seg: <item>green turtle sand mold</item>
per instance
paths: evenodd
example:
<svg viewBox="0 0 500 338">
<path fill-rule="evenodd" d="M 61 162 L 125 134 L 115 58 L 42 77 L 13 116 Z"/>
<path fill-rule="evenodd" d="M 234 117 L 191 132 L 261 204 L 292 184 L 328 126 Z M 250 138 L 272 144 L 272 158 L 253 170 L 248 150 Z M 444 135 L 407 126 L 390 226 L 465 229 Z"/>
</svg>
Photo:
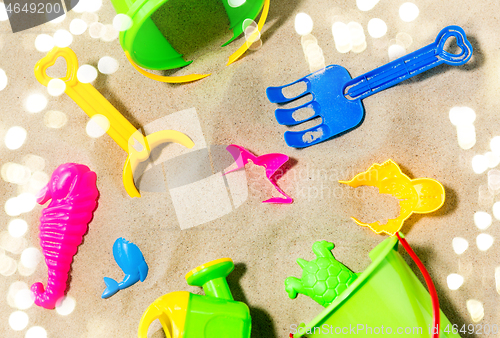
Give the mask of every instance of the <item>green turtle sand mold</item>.
<svg viewBox="0 0 500 338">
<path fill-rule="evenodd" d="M 295 277 L 288 277 L 285 281 L 285 288 L 290 298 L 295 299 L 298 293 L 306 295 L 310 297 L 321 305 L 326 307 L 332 303 L 358 276 L 350 270 L 344 265 L 335 259 L 331 251 L 334 247 L 333 243 L 325 241 L 318 241 L 313 244 L 312 249 L 317 258 L 309 262 L 301 258 L 296 259 L 303 271 L 301 280 Z"/>
</svg>

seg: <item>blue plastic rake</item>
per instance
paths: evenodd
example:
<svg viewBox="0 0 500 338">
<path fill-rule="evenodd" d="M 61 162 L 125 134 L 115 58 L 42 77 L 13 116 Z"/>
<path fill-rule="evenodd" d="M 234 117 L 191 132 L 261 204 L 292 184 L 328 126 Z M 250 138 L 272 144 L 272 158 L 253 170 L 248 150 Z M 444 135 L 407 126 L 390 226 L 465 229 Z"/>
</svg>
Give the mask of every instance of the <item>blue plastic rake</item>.
<svg viewBox="0 0 500 338">
<path fill-rule="evenodd" d="M 440 31 L 434 43 L 415 51 L 367 73 L 352 79 L 347 70 L 339 65 L 331 65 L 287 85 L 276 87 L 268 87 L 266 91 L 268 99 L 274 103 L 288 103 L 303 97 L 308 94 L 312 94 L 312 100 L 295 108 L 286 109 L 278 108 L 274 113 L 279 124 L 290 126 L 297 125 L 317 117 L 323 118 L 321 124 L 303 131 L 286 131 L 284 137 L 288 146 L 298 148 L 308 147 L 344 133 L 360 125 L 364 116 L 364 110 L 361 100 L 371 95 L 393 86 L 407 79 L 444 63 L 455 66 L 463 65 L 471 58 L 473 50 L 462 28 L 458 26 L 449 26 Z M 285 98 L 282 89 L 304 81 L 307 85 L 307 89 L 296 97 L 290 98 Z M 461 52 L 455 54 L 444 51 L 446 41 L 453 36 Z M 315 113 L 304 118 L 298 116 L 297 112 L 305 108 L 311 108 Z"/>
</svg>

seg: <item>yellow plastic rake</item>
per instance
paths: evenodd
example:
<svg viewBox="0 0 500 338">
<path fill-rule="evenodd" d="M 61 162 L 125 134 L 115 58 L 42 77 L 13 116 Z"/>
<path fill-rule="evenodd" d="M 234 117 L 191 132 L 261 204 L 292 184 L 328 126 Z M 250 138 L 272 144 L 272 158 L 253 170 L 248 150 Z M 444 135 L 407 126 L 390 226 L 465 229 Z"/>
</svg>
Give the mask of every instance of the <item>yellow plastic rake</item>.
<svg viewBox="0 0 500 338">
<path fill-rule="evenodd" d="M 123 171 L 123 183 L 126 190 L 130 197 L 141 197 L 134 183 L 133 174 L 138 164 L 149 158 L 152 149 L 163 143 L 172 142 L 178 143 L 188 148 L 192 148 L 195 144 L 188 136 L 178 131 L 172 130 L 164 130 L 145 136 L 136 128 L 108 101 L 89 83 L 82 83 L 77 80 L 78 60 L 76 54 L 69 48 L 64 48 L 54 47 L 46 56 L 37 62 L 34 70 L 36 78 L 42 85 L 47 86 L 49 82 L 52 78 L 47 75 L 46 70 L 55 64 L 57 58 L 61 57 L 66 60 L 67 67 L 66 76 L 62 79 L 66 85 L 65 93 L 90 117 L 100 114 L 106 117 L 109 121 L 110 126 L 106 133 L 128 154 Z"/>
</svg>

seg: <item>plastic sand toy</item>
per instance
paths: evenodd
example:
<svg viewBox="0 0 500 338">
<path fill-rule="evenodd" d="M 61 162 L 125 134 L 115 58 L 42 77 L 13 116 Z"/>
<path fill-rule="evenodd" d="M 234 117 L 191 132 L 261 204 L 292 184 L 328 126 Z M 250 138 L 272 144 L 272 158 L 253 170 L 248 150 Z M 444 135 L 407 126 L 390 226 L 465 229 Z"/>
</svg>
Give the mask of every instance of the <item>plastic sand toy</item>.
<svg viewBox="0 0 500 338">
<path fill-rule="evenodd" d="M 234 262 L 229 258 L 222 258 L 202 265 L 189 272 L 186 276 L 186 280 L 189 285 L 203 287 L 205 296 L 182 291 L 174 292 L 164 295 L 153 302 L 144 313 L 140 321 L 138 333 L 138 338 L 147 338 L 148 328 L 154 320 L 159 319 L 167 338 L 250 338 L 251 328 L 251 319 L 248 306 L 241 302 L 234 301 L 226 279 L 229 274 L 234 268 Z"/>
<path fill-rule="evenodd" d="M 304 293 L 326 307 L 324 311 L 307 325 L 301 324 L 289 336 L 294 337 L 332 337 L 340 335 L 347 336 L 379 337 L 380 335 L 403 334 L 407 337 L 426 337 L 439 338 L 440 334 L 444 337 L 459 337 L 459 335 L 449 331 L 451 324 L 440 310 L 438 297 L 433 281 L 423 264 L 399 231 L 403 223 L 413 212 L 424 213 L 435 211 L 443 205 L 445 197 L 444 187 L 437 181 L 429 178 L 411 179 L 402 173 L 398 165 L 391 159 L 381 164 L 374 164 L 366 171 L 355 176 L 351 181 L 343 182 L 354 187 L 365 185 L 378 187 L 381 193 L 388 193 L 400 199 L 400 216 L 384 225 L 379 223 L 365 224 L 355 219 L 357 224 L 368 227 L 376 233 L 384 232 L 394 237 L 387 239 L 370 252 L 372 263 L 364 272 L 356 275 L 334 259 L 329 251 L 334 246 L 324 241 L 314 243 L 313 250 L 319 258 L 310 262 L 297 260 L 304 270 L 301 281 L 290 276 L 285 282 L 286 290 L 291 298 L 295 297 L 297 292 Z M 398 240 L 418 267 L 427 283 L 428 293 L 397 250 Z M 410 331 L 397 332 L 401 328 L 414 328 Z"/>
<path fill-rule="evenodd" d="M 143 282 L 146 278 L 148 274 L 148 267 L 141 251 L 134 243 L 128 241 L 123 238 L 118 238 L 113 245 L 113 255 L 116 262 L 125 274 L 123 281 L 119 283 L 111 278 L 104 277 L 104 281 L 106 285 L 106 288 L 101 297 L 104 298 L 108 298 L 115 294 L 120 290 L 130 287 L 139 281 Z"/>
<path fill-rule="evenodd" d="M 180 53 L 175 50 L 162 34 L 150 17 L 168 0 L 140 0 L 133 2 L 122 0 L 111 0 L 117 14 L 126 14 L 132 19 L 133 25 L 127 30 L 120 32 L 120 42 L 129 60 L 141 74 L 158 81 L 177 83 L 193 81 L 206 77 L 211 74 L 194 74 L 185 76 L 171 77 L 155 75 L 141 69 L 137 66 L 155 70 L 173 69 L 189 65 L 193 61 L 185 61 Z M 229 18 L 230 26 L 233 32 L 233 36 L 224 46 L 228 44 L 242 34 L 245 28 L 244 21 L 248 19 L 253 20 L 262 12 L 258 25 L 258 30 L 261 31 L 268 14 L 270 0 L 251 0 L 241 1 L 221 0 Z M 229 58 L 228 66 L 242 56 L 248 48 L 246 43 Z"/>
<path fill-rule="evenodd" d="M 277 184 L 274 176 L 277 170 L 283 166 L 289 159 L 287 155 L 276 153 L 265 154 L 257 157 L 244 148 L 233 144 L 226 148 L 231 154 L 235 160 L 237 165 L 236 169 L 227 172 L 224 174 L 228 174 L 239 169 L 244 168 L 245 164 L 249 161 L 253 162 L 256 165 L 263 166 L 266 170 L 266 176 L 269 181 L 284 198 L 273 197 L 262 202 L 265 203 L 277 203 L 289 204 L 293 202 L 292 198 L 285 193 Z"/>
<path fill-rule="evenodd" d="M 277 87 L 268 87 L 266 92 L 268 98 L 271 102 L 280 104 L 292 102 L 308 94 L 312 94 L 312 100 L 295 108 L 285 109 L 276 109 L 275 114 L 278 124 L 292 126 L 300 124 L 318 117 L 322 120 L 321 124 L 302 131 L 286 131 L 284 137 L 288 146 L 298 148 L 304 148 L 343 134 L 360 125 L 364 118 L 364 109 L 361 100 L 443 63 L 454 66 L 464 65 L 471 58 L 473 50 L 462 28 L 455 26 L 448 26 L 439 33 L 434 43 L 402 57 L 367 73 L 352 79 L 347 70 L 339 65 L 332 65 L 308 75 L 288 85 Z M 284 96 L 282 89 L 304 81 L 307 85 L 307 89 L 296 97 L 288 98 Z M 460 51 L 455 54 L 450 53 L 445 50 L 445 45 L 450 38 L 455 38 Z M 313 110 L 310 114 L 302 114 L 298 112 L 306 108 Z"/>
<path fill-rule="evenodd" d="M 52 310 L 64 296 L 68 285 L 68 281 L 72 260 L 88 229 L 88 223 L 92 220 L 94 211 L 97 207 L 97 200 L 99 193 L 96 186 L 96 174 L 85 165 L 70 163 L 59 166 L 53 173 L 48 184 L 36 195 L 37 203 L 43 204 L 50 200 L 49 204 L 42 212 L 39 237 L 48 270 L 47 289 L 40 283 L 33 284 L 31 288 L 36 305 Z"/>
<path fill-rule="evenodd" d="M 288 277 L 285 281 L 285 288 L 290 298 L 295 299 L 298 293 L 306 295 L 310 297 L 321 305 L 325 307 L 329 305 L 356 279 L 357 275 L 335 259 L 331 252 L 335 244 L 325 241 L 317 241 L 312 248 L 314 253 L 317 257 L 315 260 L 308 262 L 301 258 L 297 259 L 297 262 L 303 270 L 302 278 Z"/>
<path fill-rule="evenodd" d="M 36 63 L 35 68 L 35 75 L 37 79 L 42 85 L 47 86 L 51 79 L 46 72 L 49 67 L 53 66 L 59 56 L 65 59 L 67 66 L 66 76 L 62 79 L 66 84 L 65 93 L 72 98 L 90 118 L 98 114 L 103 115 L 109 122 L 109 127 L 106 132 L 128 155 L 123 170 L 123 183 L 126 190 L 130 197 L 141 197 L 135 185 L 133 174 L 138 164 L 148 159 L 152 150 L 156 147 L 164 143 L 171 142 L 175 142 L 191 149 L 194 145 L 193 141 L 183 133 L 173 130 L 164 130 L 145 136 L 136 128 L 94 88 L 91 84 L 79 82 L 77 78 L 78 61 L 74 52 L 69 48 L 63 48 L 55 47 L 43 58 Z"/>
<path fill-rule="evenodd" d="M 357 175 L 351 181 L 338 181 L 352 187 L 367 186 L 377 187 L 380 193 L 389 194 L 399 199 L 400 213 L 396 219 L 391 219 L 386 223 L 382 225 L 379 221 L 372 223 L 364 223 L 353 217 L 353 220 L 359 225 L 368 227 L 373 231 L 377 233 L 383 233 L 393 236 L 402 228 L 404 221 L 414 213 L 418 213 L 422 214 L 436 211 L 444 204 L 445 198 L 445 190 L 441 183 L 431 178 L 425 178 L 411 179 L 406 175 L 402 173 L 398 165 L 390 159 L 381 164 L 375 163 L 368 170 Z"/>
<path fill-rule="evenodd" d="M 344 337 L 384 337 L 398 334 L 398 328 L 401 336 L 413 338 L 437 337 L 435 326 L 431 326 L 433 319 L 433 304 L 428 292 L 398 252 L 398 237 L 391 237 L 386 239 L 372 250 L 369 254 L 372 263 L 350 283 L 348 287 L 335 298 L 323 311 L 307 324 L 302 323 L 292 327 L 291 337 L 323 338 Z M 443 338 L 460 338 L 458 334 L 443 331 L 447 328 L 451 328 L 451 323 L 441 311 L 439 330 Z M 322 269 L 331 269 L 326 264 Z M 331 266 L 336 266 L 337 261 Z"/>
</svg>

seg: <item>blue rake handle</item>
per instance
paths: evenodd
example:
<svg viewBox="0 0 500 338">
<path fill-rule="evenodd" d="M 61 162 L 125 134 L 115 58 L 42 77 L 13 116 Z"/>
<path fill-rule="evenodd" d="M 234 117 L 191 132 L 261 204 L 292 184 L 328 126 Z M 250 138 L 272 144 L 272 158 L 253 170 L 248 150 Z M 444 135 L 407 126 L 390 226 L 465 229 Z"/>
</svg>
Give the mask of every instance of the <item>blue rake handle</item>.
<svg viewBox="0 0 500 338">
<path fill-rule="evenodd" d="M 349 100 L 361 100 L 371 95 L 386 89 L 414 76 L 444 63 L 455 66 L 462 65 L 469 61 L 472 55 L 472 47 L 465 34 L 464 30 L 458 26 L 448 26 L 441 30 L 434 43 L 408 54 L 389 63 L 353 79 L 345 83 L 343 90 L 344 96 Z M 450 53 L 444 50 L 444 46 L 447 40 L 452 37 L 455 37 L 461 52 L 457 54 Z"/>
</svg>

